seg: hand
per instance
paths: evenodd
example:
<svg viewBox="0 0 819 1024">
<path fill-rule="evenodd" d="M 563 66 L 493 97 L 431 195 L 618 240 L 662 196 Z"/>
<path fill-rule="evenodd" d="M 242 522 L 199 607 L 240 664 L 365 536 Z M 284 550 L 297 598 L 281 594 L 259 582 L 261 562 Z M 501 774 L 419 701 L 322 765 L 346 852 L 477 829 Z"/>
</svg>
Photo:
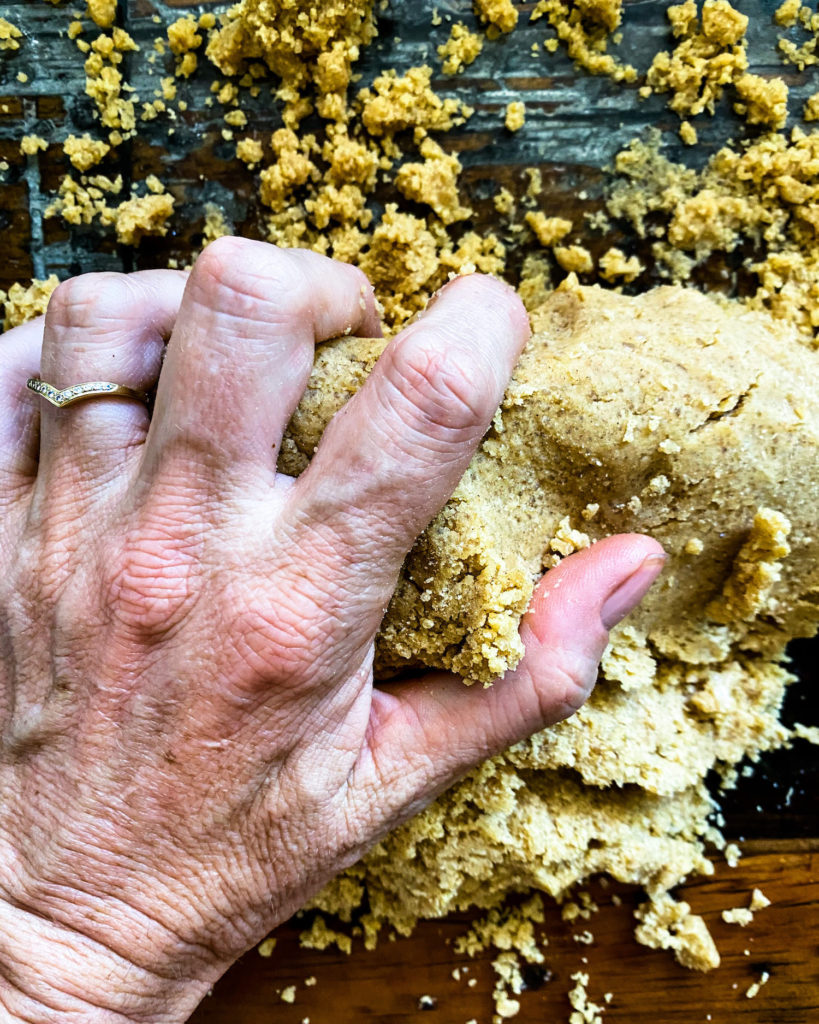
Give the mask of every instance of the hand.
<svg viewBox="0 0 819 1024">
<path fill-rule="evenodd" d="M 182 1021 L 231 963 L 381 837 L 488 755 L 577 709 L 589 693 L 610 626 L 636 604 L 662 566 L 661 549 L 647 537 L 612 538 L 568 559 L 544 578 L 522 627 L 527 657 L 502 683 L 486 691 L 441 674 L 389 687 L 372 687 L 373 639 L 408 548 L 452 492 L 488 426 L 529 332 L 526 314 L 511 288 L 480 276 L 457 279 L 388 347 L 365 387 L 332 422 L 309 469 L 296 481 L 276 474 L 276 449 L 310 375 L 314 342 L 347 333 L 380 334 L 372 290 L 361 272 L 310 253 L 227 238 L 210 245 L 188 276 L 168 271 L 79 277 L 57 288 L 45 318 L 12 331 L 2 340 L 0 456 L 0 717 L 0 1004 L 11 1021 Z M 56 386 L 107 379 L 144 391 L 160 379 L 153 418 L 139 402 L 107 397 L 58 411 L 22 388 L 38 373 Z"/>
</svg>

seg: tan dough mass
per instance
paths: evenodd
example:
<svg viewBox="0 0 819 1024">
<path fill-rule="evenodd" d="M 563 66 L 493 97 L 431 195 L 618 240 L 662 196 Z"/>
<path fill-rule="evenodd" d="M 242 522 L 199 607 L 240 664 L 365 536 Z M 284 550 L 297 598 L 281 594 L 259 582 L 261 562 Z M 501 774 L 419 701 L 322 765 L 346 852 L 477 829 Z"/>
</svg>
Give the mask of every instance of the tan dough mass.
<svg viewBox="0 0 819 1024">
<path fill-rule="evenodd" d="M 740 763 L 789 741 L 778 715 L 789 676 L 781 661 L 788 638 L 816 631 L 819 582 L 815 521 L 819 427 L 816 406 L 816 355 L 782 324 L 692 291 L 667 287 L 633 298 L 569 281 L 534 316 L 536 330 L 487 437 L 453 498 L 411 552 L 378 640 L 378 669 L 386 674 L 417 665 L 445 666 L 485 682 L 520 658 L 517 625 L 542 567 L 598 538 L 619 531 L 645 531 L 660 539 L 670 554 L 669 569 L 642 609 L 614 631 L 592 699 L 577 715 L 488 761 L 324 890 L 314 905 L 347 919 L 366 897 L 370 912 L 361 921 L 369 945 L 383 923 L 405 933 L 419 920 L 475 906 L 497 908 L 508 894 L 533 887 L 560 898 L 598 872 L 645 887 L 650 901 L 639 908 L 637 936 L 645 945 L 671 949 L 682 964 L 707 971 L 720 959 L 703 920 L 667 892 L 692 872 L 711 873 L 705 842 L 723 846 L 704 779 L 714 769 L 730 784 Z M 284 445 L 282 465 L 289 473 L 303 470 L 328 419 L 362 384 L 385 342 L 348 339 L 321 348 L 313 380 Z"/>
<path fill-rule="evenodd" d="M 819 488 L 815 473 L 819 443 L 819 417 L 815 403 L 816 359 L 788 328 L 737 307 L 724 307 L 698 292 L 668 287 L 634 298 L 567 283 L 534 315 L 535 334 L 520 363 L 490 432 L 450 502 L 420 539 L 410 556 L 379 636 L 377 665 L 382 676 L 421 665 L 451 669 L 471 681 L 489 682 L 517 663 L 522 653 L 517 627 L 539 575 L 562 555 L 615 532 L 645 532 L 661 541 L 670 555 L 669 569 L 628 626 L 650 654 L 697 665 L 725 661 L 733 651 L 779 655 L 790 637 L 813 634 L 819 617 L 819 536 L 814 529 Z M 282 467 L 300 473 L 330 417 L 362 383 L 385 343 L 347 338 L 319 350 L 315 374 L 283 448 Z"/>
</svg>

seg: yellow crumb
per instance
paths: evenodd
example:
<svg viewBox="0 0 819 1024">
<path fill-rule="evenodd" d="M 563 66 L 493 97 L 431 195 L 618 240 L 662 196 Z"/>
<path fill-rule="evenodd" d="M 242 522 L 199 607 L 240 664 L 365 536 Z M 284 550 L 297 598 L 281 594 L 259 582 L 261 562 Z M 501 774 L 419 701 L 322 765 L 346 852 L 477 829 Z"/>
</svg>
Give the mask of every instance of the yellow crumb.
<svg viewBox="0 0 819 1024">
<path fill-rule="evenodd" d="M 87 6 L 88 14 L 93 21 L 101 28 L 110 28 L 113 24 L 116 16 L 117 0 L 87 0 Z"/>
<path fill-rule="evenodd" d="M 525 125 L 526 110 L 525 103 L 518 101 L 514 101 L 509 103 L 506 110 L 505 123 L 506 128 L 510 131 L 515 132 L 519 131 Z"/>
<path fill-rule="evenodd" d="M 795 25 L 802 5 L 802 0 L 784 0 L 776 11 L 774 17 L 777 24 L 787 28 Z"/>
<path fill-rule="evenodd" d="M 594 262 L 591 254 L 588 249 L 580 245 L 572 245 L 570 246 L 556 246 L 553 251 L 556 259 L 560 266 L 567 272 L 582 273 L 590 273 L 594 268 Z"/>
<path fill-rule="evenodd" d="M 19 49 L 20 45 L 19 41 L 22 37 L 22 32 L 14 25 L 5 18 L 0 18 L 0 50 L 7 50 L 14 51 Z"/>
<path fill-rule="evenodd" d="M 526 214 L 525 221 L 535 234 L 540 244 L 546 247 L 550 247 L 561 241 L 564 237 L 570 233 L 573 227 L 572 222 L 564 218 L 556 217 L 548 217 L 540 211 L 531 211 Z"/>
<path fill-rule="evenodd" d="M 443 222 L 448 225 L 471 216 L 471 209 L 462 205 L 459 200 L 458 177 L 462 168 L 457 156 L 447 154 L 432 138 L 425 138 L 421 144 L 420 151 L 424 163 L 406 162 L 398 171 L 395 178 L 396 187 L 407 197 L 420 203 L 429 205 Z"/>
<path fill-rule="evenodd" d="M 775 129 L 785 127 L 788 111 L 788 88 L 784 81 L 778 78 L 766 79 L 754 74 L 744 74 L 735 81 L 735 88 L 740 101 L 733 106 L 736 112 L 745 116 L 750 124 L 763 124 Z"/>
<path fill-rule="evenodd" d="M 13 284 L 8 292 L 0 292 L 0 299 L 4 306 L 4 314 L 3 329 L 7 330 L 26 322 L 44 313 L 51 295 L 60 282 L 56 275 L 50 275 L 48 279 L 43 280 L 35 279 L 26 288 L 18 283 Z"/>
<path fill-rule="evenodd" d="M 31 156 L 35 155 L 40 151 L 45 151 L 48 147 L 48 142 L 43 138 L 37 135 L 32 134 L 23 136 L 20 143 L 20 150 L 24 155 Z"/>
<path fill-rule="evenodd" d="M 599 268 L 601 276 L 605 279 L 611 281 L 621 278 L 627 283 L 634 281 L 645 269 L 637 256 L 627 257 L 619 248 L 611 248 L 599 259 Z"/>
<path fill-rule="evenodd" d="M 515 28 L 518 22 L 518 11 L 510 0 L 472 0 L 475 12 L 482 22 L 504 33 L 509 33 Z"/>
<path fill-rule="evenodd" d="M 171 23 L 167 29 L 167 38 L 170 49 L 177 57 L 201 46 L 204 37 L 196 31 L 200 25 L 194 15 L 186 15 Z"/>
<path fill-rule="evenodd" d="M 443 61 L 442 70 L 444 74 L 451 75 L 460 73 L 480 55 L 483 45 L 482 37 L 478 34 L 471 32 L 463 22 L 457 22 L 452 27 L 449 39 L 438 47 L 438 56 Z"/>
<path fill-rule="evenodd" d="M 262 162 L 264 155 L 264 148 L 261 142 L 252 138 L 245 138 L 238 141 L 236 147 L 236 157 L 245 163 L 252 169 Z"/>
<path fill-rule="evenodd" d="M 111 146 L 101 140 L 93 139 L 87 132 L 81 136 L 69 135 L 63 145 L 63 149 L 74 167 L 84 173 L 97 164 L 110 152 Z"/>
</svg>

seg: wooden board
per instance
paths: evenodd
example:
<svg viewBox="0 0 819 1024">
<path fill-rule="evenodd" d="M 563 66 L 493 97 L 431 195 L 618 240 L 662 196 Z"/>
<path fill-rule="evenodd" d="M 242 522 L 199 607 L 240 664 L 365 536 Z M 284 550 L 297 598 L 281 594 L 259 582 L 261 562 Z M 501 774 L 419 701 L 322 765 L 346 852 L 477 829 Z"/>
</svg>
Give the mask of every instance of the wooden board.
<svg viewBox="0 0 819 1024">
<path fill-rule="evenodd" d="M 548 912 L 547 972 L 531 971 L 529 990 L 521 996 L 521 1024 L 568 1020 L 571 973 L 589 970 L 591 998 L 600 1003 L 605 992 L 614 994 L 604 1018 L 614 1024 L 638 1024 L 746 1021 L 750 1024 L 805 1024 L 819 1020 L 819 824 L 816 807 L 819 756 L 805 745 L 765 757 L 754 776 L 742 779 L 724 804 L 729 836 L 748 839 L 745 858 L 735 870 L 718 861 L 714 878 L 693 881 L 685 896 L 708 920 L 723 956 L 723 968 L 706 976 L 683 971 L 667 953 L 650 952 L 634 943 L 631 912 L 641 894 L 621 887 L 593 887 L 602 909 L 588 924 L 595 937 L 590 947 L 577 943 L 553 906 Z M 122 173 L 125 185 L 159 173 L 178 199 L 178 215 L 167 239 L 146 240 L 138 251 L 118 247 L 109 235 L 43 218 L 44 207 L 68 167 L 60 143 L 70 131 L 95 130 L 93 106 L 84 93 L 82 58 L 64 34 L 68 11 L 37 0 L 5 0 L 0 12 L 27 33 L 21 52 L 0 56 L 0 154 L 10 165 L 0 184 L 0 223 L 4 246 L 0 286 L 33 276 L 165 265 L 170 256 L 184 261 L 200 242 L 206 203 L 220 203 L 238 232 L 256 237 L 261 232 L 255 177 L 234 158 L 233 145 L 222 138 L 221 110 L 204 105 L 215 73 L 207 68 L 179 92 L 190 104 L 171 136 L 163 120 L 140 126 L 140 136 L 104 165 L 105 173 Z M 442 93 L 468 97 L 477 112 L 466 129 L 448 136 L 444 144 L 460 153 L 477 229 L 496 226 L 491 198 L 501 183 L 518 194 L 525 186 L 524 167 L 537 165 L 544 173 L 543 210 L 580 220 L 601 207 L 605 163 L 634 136 L 655 125 L 665 130 L 669 156 L 700 163 L 741 128 L 725 101 L 716 118 L 699 123 L 701 144 L 695 153 L 684 151 L 662 96 L 639 101 L 636 90 L 576 73 L 564 54 L 534 56 L 530 45 L 545 36 L 543 25 L 527 26 L 525 3 L 521 30 L 489 47 L 464 77 L 436 82 Z M 279 929 L 277 953 L 267 961 L 252 952 L 226 977 L 193 1018 L 200 1024 L 288 1024 L 310 1018 L 311 1024 L 392 1024 L 399 1021 L 488 1022 L 492 1015 L 490 953 L 471 963 L 453 954 L 452 941 L 466 929 L 468 917 L 424 923 L 413 937 L 348 956 L 299 950 L 297 923 Z M 430 31 L 431 3 L 394 0 L 380 21 L 381 37 L 361 61 L 363 85 L 384 67 L 406 68 L 430 55 L 449 32 L 449 23 Z M 628 3 L 625 57 L 645 67 L 648 56 L 669 44 L 663 2 Z M 193 6 L 182 0 L 128 0 L 120 4 L 120 20 L 147 53 L 161 30 L 152 19 L 157 13 L 164 24 Z M 770 17 L 778 2 L 748 0 L 737 5 L 752 17 L 749 52 L 755 71 L 781 74 Z M 789 695 L 786 720 L 819 723 L 816 643 L 796 646 L 801 683 Z M 746 930 L 720 922 L 721 910 L 744 904 L 756 885 L 774 901 Z M 128 58 L 128 78 L 145 100 L 150 98 L 172 61 L 152 74 L 142 57 Z M 265 92 L 249 109 L 251 133 L 261 138 L 280 125 L 276 109 Z M 521 96 L 527 103 L 527 127 L 515 137 L 501 129 L 505 104 Z M 815 71 L 800 76 L 788 70 L 793 109 L 819 85 Z M 25 159 L 18 150 L 24 133 L 42 134 L 51 143 L 44 153 Z M 441 0 L 437 5 L 444 16 L 468 17 L 471 0 Z M 771 979 L 753 1001 L 743 994 L 764 969 Z M 276 992 L 296 984 L 296 1003 L 283 1004 Z M 596 243 L 600 250 L 619 240 L 616 229 Z M 451 970 L 466 963 L 470 971 L 457 983 Z M 420 1009 L 418 999 L 432 995 L 435 1008 Z M 727 267 L 715 264 L 706 270 L 715 280 Z M 310 974 L 318 978 L 315 988 L 303 986 Z M 16 80 L 21 70 L 29 76 L 25 86 Z M 610 901 L 616 893 L 624 902 L 618 909 Z"/>
<path fill-rule="evenodd" d="M 718 863 L 714 877 L 687 885 L 684 896 L 708 922 L 724 961 L 718 970 L 705 975 L 682 969 L 667 952 L 651 951 L 636 944 L 632 932 L 636 892 L 619 885 L 589 887 L 601 910 L 573 927 L 562 922 L 556 908 L 550 906 L 544 928 L 549 938 L 545 965 L 530 972 L 528 989 L 521 996 L 520 1024 L 568 1021 L 571 975 L 580 970 L 589 974 L 589 997 L 601 1004 L 607 991 L 613 994 L 603 1019 L 609 1024 L 686 1024 L 741 1021 L 750 1024 L 811 1024 L 819 1020 L 819 842 L 751 842 L 737 868 Z M 291 924 L 277 931 L 277 946 L 269 960 L 252 951 L 226 976 L 192 1018 L 193 1024 L 298 1024 L 308 1017 L 311 1024 L 397 1024 L 400 1020 L 422 1024 L 464 1024 L 471 1019 L 487 1024 L 492 1017 L 493 952 L 472 960 L 454 953 L 452 942 L 467 929 L 470 918 L 455 915 L 441 922 L 425 922 L 411 938 L 385 943 L 370 954 L 357 947 L 351 955 L 298 949 L 298 926 Z M 744 928 L 721 921 L 721 910 L 748 904 L 752 889 L 758 886 L 773 903 Z M 765 970 L 771 978 L 752 1000 L 745 993 Z M 283 1004 L 279 992 L 295 984 L 295 1003 Z M 585 946 L 572 938 L 590 929 L 595 942 Z M 435 1008 L 424 1009 L 419 999 L 431 995 Z M 457 982 L 451 974 L 456 967 L 467 971 Z M 305 978 L 316 977 L 315 987 L 305 987 Z M 624 901 L 619 908 L 612 903 L 613 895 Z"/>
</svg>

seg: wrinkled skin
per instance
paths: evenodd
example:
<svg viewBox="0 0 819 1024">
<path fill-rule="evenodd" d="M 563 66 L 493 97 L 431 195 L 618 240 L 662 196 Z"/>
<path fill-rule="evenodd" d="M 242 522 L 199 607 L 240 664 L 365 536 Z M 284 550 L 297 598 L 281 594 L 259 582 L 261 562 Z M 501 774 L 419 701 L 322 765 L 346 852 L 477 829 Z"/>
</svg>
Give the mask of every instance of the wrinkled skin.
<svg viewBox="0 0 819 1024">
<path fill-rule="evenodd" d="M 528 653 L 519 669 L 488 691 L 442 674 L 374 689 L 371 668 L 374 637 L 406 552 L 455 487 L 493 416 L 530 328 L 520 302 L 505 284 L 478 276 L 456 280 L 389 346 L 366 386 L 332 422 L 310 468 L 297 482 L 276 474 L 276 448 L 309 377 L 314 343 L 347 332 L 381 334 L 371 287 L 359 272 L 313 254 L 225 238 L 206 249 L 189 276 L 169 271 L 79 277 L 58 287 L 45 316 L 4 336 L 0 364 L 0 716 L 0 1014 L 11 1021 L 183 1021 L 231 963 L 381 837 L 488 755 L 577 709 L 591 690 L 609 627 L 637 603 L 662 566 L 661 550 L 647 537 L 614 537 L 562 562 L 540 585 L 521 629 Z M 153 415 L 138 401 L 108 397 L 57 410 L 23 388 L 26 377 L 38 375 L 58 386 L 108 379 L 142 390 L 160 381 Z"/>
</svg>

